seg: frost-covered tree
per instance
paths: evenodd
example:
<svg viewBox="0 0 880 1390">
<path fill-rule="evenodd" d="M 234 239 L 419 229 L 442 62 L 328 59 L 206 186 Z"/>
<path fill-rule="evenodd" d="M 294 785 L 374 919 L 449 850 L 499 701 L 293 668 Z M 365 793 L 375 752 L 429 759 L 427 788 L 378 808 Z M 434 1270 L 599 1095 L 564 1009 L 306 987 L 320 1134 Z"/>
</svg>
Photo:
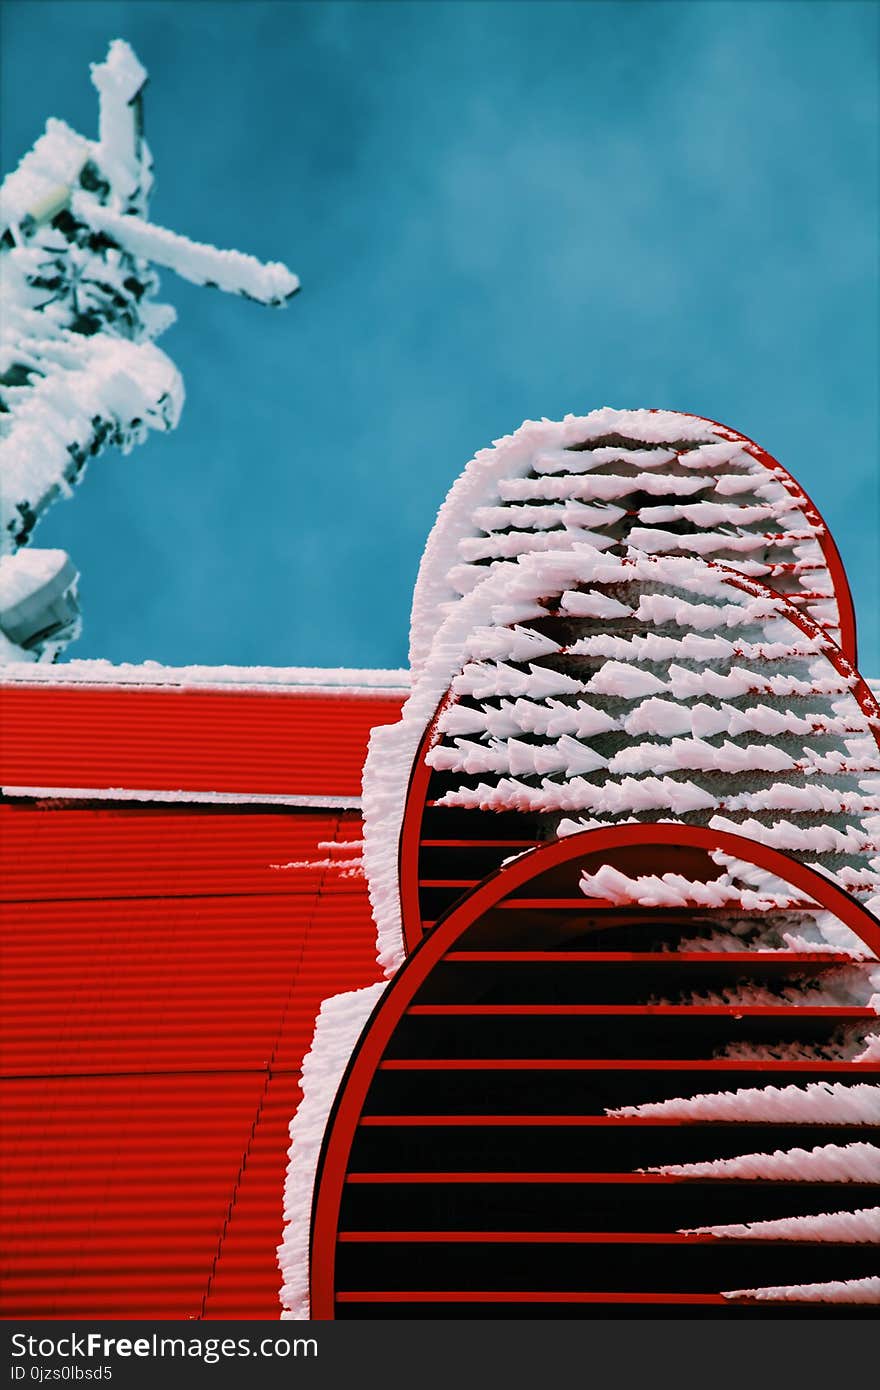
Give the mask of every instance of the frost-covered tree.
<svg viewBox="0 0 880 1390">
<path fill-rule="evenodd" d="M 244 295 L 264 304 L 283 305 L 299 287 L 298 278 L 280 263 L 263 264 L 250 256 L 195 243 L 148 221 L 153 162 L 143 136 L 142 96 L 147 74 L 128 44 L 115 39 L 104 62 L 92 65 L 91 76 L 99 95 L 99 139 L 91 141 L 55 118 L 0 188 L 0 659 L 53 659 L 79 629 L 75 569 L 63 551 L 23 551 L 42 512 L 78 482 L 89 459 L 113 444 L 126 453 L 152 430 L 168 431 L 177 424 L 185 395 L 180 373 L 154 342 L 175 320 L 174 309 L 155 300 L 160 283 L 154 265 L 170 268 L 189 281 Z"/>
</svg>

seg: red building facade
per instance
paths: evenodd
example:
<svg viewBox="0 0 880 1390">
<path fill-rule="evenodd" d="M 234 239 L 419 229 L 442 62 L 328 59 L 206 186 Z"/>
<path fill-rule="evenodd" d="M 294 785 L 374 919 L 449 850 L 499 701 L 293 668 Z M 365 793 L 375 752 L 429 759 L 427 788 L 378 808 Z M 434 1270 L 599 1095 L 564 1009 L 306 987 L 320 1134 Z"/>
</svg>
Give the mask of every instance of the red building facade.
<svg viewBox="0 0 880 1390">
<path fill-rule="evenodd" d="M 3 686 L 1 850 L 4 900 L 2 1080 L 4 1127 L 2 1310 L 7 1317 L 277 1317 L 279 1276 L 276 1260 L 289 1123 L 299 1101 L 298 1076 L 322 998 L 377 979 L 374 934 L 363 878 L 340 874 L 348 845 L 361 839 L 360 776 L 370 727 L 397 718 L 405 691 L 392 689 L 115 684 L 63 679 L 60 670 Z"/>
<path fill-rule="evenodd" d="M 880 1301 L 878 948 L 880 707 L 855 668 L 855 623 L 840 558 L 816 510 L 787 472 L 737 431 L 675 412 L 608 411 L 527 426 L 474 459 L 450 493 L 427 547 L 414 598 L 410 673 L 174 671 L 87 663 L 9 668 L 3 691 L 4 1107 L 12 1122 L 4 1179 L 3 1312 L 8 1316 L 307 1317 L 870 1315 Z"/>
</svg>

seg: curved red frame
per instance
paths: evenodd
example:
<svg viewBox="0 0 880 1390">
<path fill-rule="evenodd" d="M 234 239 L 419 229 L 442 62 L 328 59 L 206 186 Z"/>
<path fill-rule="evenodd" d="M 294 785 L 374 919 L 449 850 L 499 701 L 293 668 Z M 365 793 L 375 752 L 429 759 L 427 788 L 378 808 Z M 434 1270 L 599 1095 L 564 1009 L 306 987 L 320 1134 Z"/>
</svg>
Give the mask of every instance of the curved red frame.
<svg viewBox="0 0 880 1390">
<path fill-rule="evenodd" d="M 749 437 L 725 424 L 690 412 L 676 412 L 689 418 L 702 421 L 724 432 L 730 440 L 740 443 L 763 466 L 780 472 L 779 482 L 799 505 L 810 523 L 818 529 L 817 540 L 825 560 L 832 583 L 840 621 L 840 648 L 854 667 L 857 663 L 857 635 L 854 605 L 844 565 L 834 538 L 819 509 L 793 475 L 768 452 Z M 651 408 L 651 413 L 661 413 L 655 408 Z"/>
<path fill-rule="evenodd" d="M 311 1318 L 332 1320 L 335 1312 L 335 1255 L 341 1202 L 351 1147 L 370 1084 L 393 1032 L 412 997 L 439 960 L 483 914 L 531 879 L 580 858 L 630 847 L 652 848 L 683 846 L 707 852 L 718 850 L 757 866 L 792 886 L 832 913 L 880 957 L 880 922 L 849 894 L 825 876 L 785 854 L 738 835 L 683 824 L 650 823 L 587 831 L 528 852 L 486 878 L 423 939 L 392 981 L 365 1026 L 341 1082 L 324 1136 L 313 1201 L 310 1265 Z"/>
<path fill-rule="evenodd" d="M 424 762 L 441 715 L 452 699 L 451 689 L 447 689 L 421 739 L 413 765 L 407 790 L 398 847 L 398 879 L 400 890 L 402 933 L 407 954 L 411 952 L 423 937 L 418 884 L 418 856 L 422 816 L 432 769 Z M 772 599 L 778 603 L 784 616 L 809 637 L 821 639 L 825 645 L 825 654 L 835 670 L 849 681 L 853 679 L 852 694 L 870 721 L 875 740 L 880 750 L 880 705 L 867 684 L 842 651 L 814 620 L 765 585 L 716 563 L 703 561 L 711 569 L 722 574 L 724 582 L 755 597 Z"/>
</svg>

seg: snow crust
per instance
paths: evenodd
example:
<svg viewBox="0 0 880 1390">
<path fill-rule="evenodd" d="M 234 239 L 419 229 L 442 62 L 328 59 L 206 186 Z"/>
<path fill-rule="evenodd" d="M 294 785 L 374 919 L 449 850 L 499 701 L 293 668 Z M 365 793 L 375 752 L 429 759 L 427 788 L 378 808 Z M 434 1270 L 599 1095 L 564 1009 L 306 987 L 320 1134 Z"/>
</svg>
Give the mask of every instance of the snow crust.
<svg viewBox="0 0 880 1390">
<path fill-rule="evenodd" d="M 9 388 L 3 393 L 9 408 L 0 425 L 0 524 L 7 546 L 30 533 L 23 516 L 41 512 L 55 497 L 68 496 L 89 458 L 107 443 L 116 443 L 125 454 L 145 439 L 149 429 L 170 430 L 178 423 L 184 396 L 182 380 L 168 357 L 150 342 L 134 342 L 101 334 L 75 341 L 73 334 L 59 334 L 52 342 L 31 337 L 24 346 L 4 312 L 10 341 L 2 342 L 7 331 L 0 327 L 0 352 L 9 362 L 24 362 L 35 373 L 31 385 Z M 0 269 L 11 253 L 0 257 Z M 0 282 L 0 311 L 4 308 Z"/>
<path fill-rule="evenodd" d="M 312 1204 L 316 1171 L 329 1113 L 350 1057 L 367 1020 L 383 994 L 385 983 L 380 982 L 360 990 L 337 995 L 322 1002 L 311 1046 L 303 1061 L 301 1083 L 303 1098 L 290 1124 L 289 1160 L 284 1192 L 284 1233 L 278 1249 L 278 1263 L 283 1279 L 281 1291 L 282 1319 L 309 1319 L 309 1247 Z"/>
<path fill-rule="evenodd" d="M 5 665 L 2 672 L 3 682 L 124 686 L 139 685 L 155 687 L 234 687 L 259 689 L 278 687 L 300 687 L 327 694 L 383 695 L 388 692 L 403 693 L 409 689 L 408 671 L 396 669 L 241 666 L 230 665 L 169 667 L 152 661 L 137 664 L 113 663 L 99 658 L 62 661 L 50 668 L 34 668 L 26 663 Z M 40 552 L 21 551 L 15 559 Z"/>
<path fill-rule="evenodd" d="M 692 1096 L 611 1109 L 608 1114 L 689 1120 L 826 1124 L 880 1124 L 880 1086 L 862 1082 L 849 1086 L 836 1082 L 817 1082 L 802 1086 L 790 1085 L 778 1087 L 772 1085 Z"/>
<path fill-rule="evenodd" d="M 67 560 L 66 552 L 56 549 L 25 549 L 13 555 L 0 555 L 0 608 L 9 609 L 28 597 L 42 585 L 53 579 L 63 568 Z"/>
<path fill-rule="evenodd" d="M 775 893 L 755 891 L 745 887 L 728 875 L 706 882 L 690 880 L 679 874 L 645 875 L 630 877 L 612 865 L 605 864 L 595 873 L 582 872 L 579 885 L 586 897 L 602 899 L 618 905 L 636 905 L 654 907 L 688 907 L 695 906 L 719 909 L 734 905 L 746 911 L 767 912 L 775 909 L 784 911 L 799 903 L 810 902 L 781 884 Z"/>
<path fill-rule="evenodd" d="M 271 864 L 270 868 L 277 871 L 287 871 L 306 870 L 310 871 L 323 870 L 337 874 L 341 878 L 364 878 L 362 856 L 363 840 L 319 841 L 316 849 L 326 851 L 326 857 L 322 858 Z"/>
<path fill-rule="evenodd" d="M 791 1181 L 880 1183 L 880 1148 L 873 1144 L 858 1142 L 845 1145 L 828 1144 L 808 1150 L 797 1148 L 785 1151 L 778 1150 L 771 1154 L 755 1153 L 705 1162 L 663 1165 L 650 1168 L 644 1171 L 694 1178 L 745 1179 Z"/>
<path fill-rule="evenodd" d="M 12 662 L 25 664 L 28 670 L 34 670 L 33 663 L 51 664 L 67 642 L 79 634 L 81 626 L 77 590 L 79 575 L 63 550 L 26 549 L 10 554 L 0 554 L 0 666 Z"/>
<path fill-rule="evenodd" d="M 284 304 L 300 286 L 299 278 L 280 263 L 262 263 L 253 256 L 196 242 L 150 223 L 134 214 L 124 214 L 102 205 L 96 198 L 77 190 L 71 196 L 71 210 L 94 231 L 106 233 L 123 250 L 129 254 L 173 270 L 182 278 L 197 285 L 206 285 L 245 296 L 263 304 L 278 306 Z"/>
<path fill-rule="evenodd" d="M 60 190 L 65 190 L 78 176 L 91 151 L 91 143 L 60 120 L 50 117 L 43 133 L 16 169 L 7 175 L 0 186 L 0 223 L 4 227 L 16 227 L 30 217 L 39 216 L 54 205 Z"/>
<path fill-rule="evenodd" d="M 262 793 L 154 789 L 138 789 L 115 787 L 79 787 L 3 785 L 2 794 L 9 798 L 32 800 L 103 800 L 115 802 L 133 802 L 180 803 L 228 805 L 268 805 L 323 809 L 361 809 L 361 797 L 352 796 L 315 794 L 295 794 L 287 795 Z"/>
<path fill-rule="evenodd" d="M 152 183 L 151 173 L 143 171 L 138 125 L 139 115 L 136 105 L 147 79 L 147 73 L 129 46 L 121 40 L 115 40 L 110 44 L 105 62 L 90 65 L 92 82 L 99 94 L 99 139 L 97 150 L 99 165 L 109 173 L 112 186 L 127 200 L 137 202 L 139 192 L 148 193 Z"/>
<path fill-rule="evenodd" d="M 773 1286 L 724 1292 L 723 1296 L 730 1299 L 752 1299 L 758 1301 L 784 1302 L 788 1301 L 880 1305 L 880 1276 L 870 1276 L 863 1279 L 787 1286 Z"/>
<path fill-rule="evenodd" d="M 0 667 L 6 663 L 14 663 L 24 665 L 38 661 L 38 656 L 36 652 L 28 652 L 18 644 L 12 641 L 0 629 Z"/>
<path fill-rule="evenodd" d="M 707 1234 L 722 1238 L 758 1239 L 796 1241 L 822 1241 L 857 1244 L 880 1244 L 880 1207 L 803 1216 L 686 1229 L 683 1234 Z"/>
<path fill-rule="evenodd" d="M 824 533 L 798 488 L 781 468 L 765 466 L 752 449 L 725 427 L 673 412 L 605 408 L 580 416 L 569 415 L 562 421 L 526 421 L 517 431 L 476 454 L 453 485 L 428 540 L 416 583 L 411 621 L 410 660 L 415 675 L 421 671 L 444 614 L 504 558 L 586 542 L 601 548 L 620 541 L 644 551 L 718 556 L 802 601 L 835 637 L 839 621 L 831 581 L 819 542 Z M 634 493 L 652 497 L 649 505 L 630 505 Z M 663 528 L 670 522 L 685 526 L 685 534 Z"/>
</svg>

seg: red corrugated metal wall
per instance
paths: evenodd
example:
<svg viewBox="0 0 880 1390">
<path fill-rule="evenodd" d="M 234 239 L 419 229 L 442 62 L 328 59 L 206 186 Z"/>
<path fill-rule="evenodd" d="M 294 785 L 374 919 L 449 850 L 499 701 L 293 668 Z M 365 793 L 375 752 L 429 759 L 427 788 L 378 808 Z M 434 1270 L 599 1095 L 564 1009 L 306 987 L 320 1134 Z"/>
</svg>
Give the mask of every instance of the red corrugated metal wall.
<svg viewBox="0 0 880 1390">
<path fill-rule="evenodd" d="M 274 795 L 358 796 L 369 730 L 375 725 L 396 721 L 402 704 L 401 694 L 380 690 L 355 695 L 344 690 L 322 693 L 290 689 L 276 691 L 157 688 L 84 687 L 19 685 L 3 689 L 4 725 L 15 734 L 3 739 L 2 783 L 11 787 L 160 789 Z"/>
<path fill-rule="evenodd" d="M 359 813 L 327 809 L 20 801 L 0 807 L 0 861 L 5 923 L 3 935 L 2 1105 L 7 1127 L 2 1192 L 3 1245 L 0 1302 L 4 1316 L 276 1317 L 287 1125 L 299 1099 L 299 1070 L 322 998 L 377 979 L 373 930 L 363 879 L 342 873 L 332 842 L 360 839 Z M 17 688 L 4 694 L 3 779 L 5 786 L 175 788 L 333 796 L 356 796 L 370 726 L 398 716 L 400 695 L 372 696 L 73 689 Z"/>
</svg>

